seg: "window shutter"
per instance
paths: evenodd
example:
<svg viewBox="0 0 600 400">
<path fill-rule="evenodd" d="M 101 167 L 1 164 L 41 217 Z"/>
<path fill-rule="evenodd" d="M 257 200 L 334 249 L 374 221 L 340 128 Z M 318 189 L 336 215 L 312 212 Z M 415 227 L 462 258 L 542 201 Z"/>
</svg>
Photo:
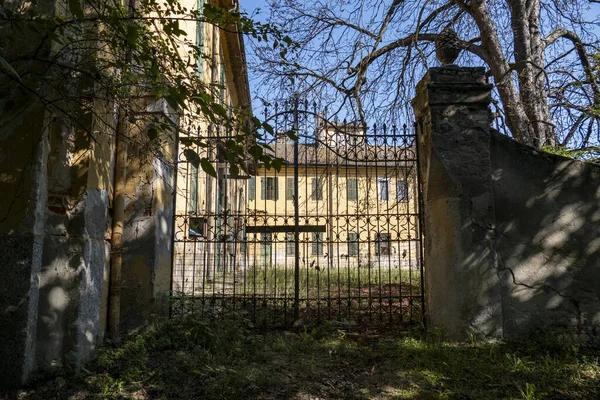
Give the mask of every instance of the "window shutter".
<svg viewBox="0 0 600 400">
<path fill-rule="evenodd" d="M 287 185 L 286 200 L 293 200 L 294 198 L 294 178 L 287 178 Z"/>
<path fill-rule="evenodd" d="M 408 195 L 408 191 L 407 182 L 403 180 L 399 180 L 398 182 L 397 180 L 397 201 L 407 201 L 409 200 Z"/>
<path fill-rule="evenodd" d="M 348 238 L 348 255 L 351 256 L 358 256 L 358 233 L 354 233 L 350 232 Z"/>
<path fill-rule="evenodd" d="M 255 177 L 251 177 L 249 182 L 248 195 L 249 200 L 255 200 L 256 192 L 256 179 Z"/>
<path fill-rule="evenodd" d="M 313 178 L 312 181 L 312 194 L 311 199 L 314 200 L 322 200 L 322 180 L 319 178 Z"/>
<path fill-rule="evenodd" d="M 357 199 L 357 180 L 355 179 L 348 179 L 347 182 L 347 199 L 351 201 L 356 201 Z"/>
<path fill-rule="evenodd" d="M 274 179 L 274 200 L 278 201 L 278 184 L 279 178 L 277 177 L 276 177 L 272 179 Z"/>
<path fill-rule="evenodd" d="M 387 179 L 383 178 L 382 178 L 378 180 L 379 196 L 379 200 L 382 201 L 387 201 L 389 200 L 388 191 L 388 183 Z"/>
<path fill-rule="evenodd" d="M 266 178 L 262 177 L 261 180 L 261 200 L 264 200 L 266 197 Z"/>
<path fill-rule="evenodd" d="M 203 64 L 204 42 L 205 37 L 204 32 L 204 21 L 198 20 L 196 27 L 197 31 L 196 44 L 198 47 L 199 52 L 197 62 L 197 73 L 201 80 L 203 76 Z M 204 11 L 204 6 L 205 0 L 197 0 L 197 10 L 200 15 L 202 15 Z"/>
</svg>

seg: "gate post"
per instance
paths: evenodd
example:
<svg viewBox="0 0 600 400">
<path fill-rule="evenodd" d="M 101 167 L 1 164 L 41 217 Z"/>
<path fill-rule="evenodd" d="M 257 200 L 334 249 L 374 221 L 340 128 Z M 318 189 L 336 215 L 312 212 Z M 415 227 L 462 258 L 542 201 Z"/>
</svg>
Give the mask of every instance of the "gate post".
<svg viewBox="0 0 600 400">
<path fill-rule="evenodd" d="M 421 177 L 423 188 L 425 288 L 426 317 L 431 326 L 439 328 L 451 339 L 464 339 L 470 333 L 488 336 L 502 336 L 502 315 L 496 255 L 494 248 L 495 234 L 494 208 L 491 175 L 490 144 L 491 113 L 489 109 L 492 85 L 487 82 L 484 68 L 460 67 L 452 65 L 430 69 L 418 85 L 416 96 L 412 103 L 416 115 Z"/>
</svg>

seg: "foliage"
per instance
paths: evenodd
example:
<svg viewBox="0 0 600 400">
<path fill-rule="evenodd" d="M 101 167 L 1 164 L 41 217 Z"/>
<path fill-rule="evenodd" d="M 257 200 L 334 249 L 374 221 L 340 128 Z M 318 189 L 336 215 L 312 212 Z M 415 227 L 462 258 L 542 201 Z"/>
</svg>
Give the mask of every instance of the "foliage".
<svg viewBox="0 0 600 400">
<path fill-rule="evenodd" d="M 262 41 L 276 40 L 279 44 L 287 41 L 273 26 L 254 22 L 241 12 L 207 4 L 202 10 L 188 9 L 181 0 L 152 0 L 130 1 L 128 7 L 119 0 L 103 1 L 98 0 L 57 2 L 47 0 L 21 1 L 0 0 L 0 88 L 1 126 L 6 134 L 12 132 L 17 124 L 36 107 L 43 107 L 47 114 L 47 118 L 82 130 L 93 139 L 98 134 L 116 135 L 116 128 L 100 105 L 118 110 L 121 125 L 145 130 L 154 148 L 162 133 L 174 135 L 177 117 L 187 123 L 201 119 L 212 125 L 237 132 L 221 144 L 237 157 L 229 157 L 235 169 L 245 155 L 246 143 L 255 141 L 262 123 L 242 108 L 233 109 L 220 98 L 221 87 L 218 83 L 206 81 L 197 73 L 200 61 L 207 56 L 196 39 L 187 37 L 184 24 L 208 23 L 225 30 L 239 31 Z M 178 116 L 172 119 L 159 117 L 145 110 L 148 97 L 163 100 Z M 213 176 L 214 170 L 206 158 L 196 153 L 192 160 Z M 92 130 L 83 121 L 94 117 L 101 125 Z M 190 138 L 185 146 L 198 145 L 206 148 L 206 143 Z"/>
<path fill-rule="evenodd" d="M 584 148 L 570 149 L 566 147 L 562 146 L 558 146 L 554 148 L 550 146 L 544 146 L 541 150 L 554 154 L 565 157 L 588 162 L 596 162 L 600 161 L 600 147 L 596 146 L 589 146 Z"/>
<path fill-rule="evenodd" d="M 524 342 L 506 342 L 495 340 L 474 340 L 462 343 L 444 341 L 442 332 L 423 333 L 419 330 L 395 333 L 332 324 L 317 328 L 301 327 L 296 331 L 259 331 L 246 321 L 236 325 L 223 321 L 209 321 L 187 317 L 173 320 L 157 326 L 143 334 L 130 337 L 124 344 L 104 349 L 96 361 L 85 368 L 75 377 L 65 375 L 48 381 L 40 381 L 35 386 L 20 393 L 21 399 L 56 398 L 203 398 L 208 399 L 269 398 L 426 399 L 462 398 L 493 399 L 504 398 L 527 399 L 557 398 L 590 399 L 599 396 L 600 365 L 598 352 L 544 333 Z"/>
</svg>

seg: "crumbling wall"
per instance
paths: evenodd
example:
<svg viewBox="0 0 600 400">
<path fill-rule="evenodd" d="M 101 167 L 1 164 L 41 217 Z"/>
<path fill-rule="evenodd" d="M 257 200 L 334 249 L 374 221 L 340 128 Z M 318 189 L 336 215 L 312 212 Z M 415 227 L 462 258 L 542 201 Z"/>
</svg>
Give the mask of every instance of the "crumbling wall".
<svg viewBox="0 0 600 400">
<path fill-rule="evenodd" d="M 573 160 L 535 150 L 496 133 L 491 135 L 490 143 L 496 231 L 495 246 L 498 259 L 498 269 L 503 282 L 503 321 L 505 335 L 511 337 L 527 335 L 537 328 L 551 327 L 557 332 L 587 339 L 600 339 L 600 223 L 600 166 Z"/>
<path fill-rule="evenodd" d="M 520 338 L 542 329 L 586 339 L 600 340 L 600 224 L 600 167 L 537 151 L 491 131 L 489 105 L 492 86 L 487 83 L 484 69 L 448 66 L 431 69 L 418 86 L 418 94 L 413 102 L 418 128 L 421 179 L 423 187 L 425 254 L 426 314 L 431 325 L 443 329 L 451 338 L 464 339 L 469 333 L 508 338 Z"/>
</svg>

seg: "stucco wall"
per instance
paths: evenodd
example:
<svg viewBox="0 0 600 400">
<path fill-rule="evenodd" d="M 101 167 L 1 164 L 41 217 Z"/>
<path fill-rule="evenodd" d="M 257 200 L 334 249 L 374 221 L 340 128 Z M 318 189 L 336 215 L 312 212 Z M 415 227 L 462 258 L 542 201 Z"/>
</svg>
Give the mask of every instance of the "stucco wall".
<svg viewBox="0 0 600 400">
<path fill-rule="evenodd" d="M 510 337 L 521 336 L 541 327 L 551 327 L 566 333 L 600 338 L 600 223 L 600 166 L 585 163 L 534 150 L 493 132 L 490 143 L 492 167 L 492 179 L 495 209 L 496 233 L 495 247 L 498 259 L 498 267 L 504 287 L 502 295 L 504 334 Z"/>
<path fill-rule="evenodd" d="M 125 222 L 123 235 L 124 245 L 122 278 L 120 327 L 122 331 L 127 331 L 148 323 L 155 318 L 168 317 L 171 282 L 173 220 L 175 185 L 174 165 L 175 151 L 174 132 L 162 132 L 158 142 L 162 144 L 153 151 L 148 151 L 149 141 L 144 128 L 140 130 L 132 129 L 130 134 L 133 139 L 128 147 L 129 161 L 127 171 Z M 175 127 L 178 123 L 177 115 L 169 110 L 164 100 L 149 101 L 145 111 L 158 117 L 170 118 Z"/>
<path fill-rule="evenodd" d="M 424 206 L 426 313 L 429 324 L 442 329 L 451 338 L 464 339 L 469 333 L 508 338 L 522 338 L 540 329 L 585 339 L 600 340 L 600 225 L 600 167 L 537 151 L 491 130 L 490 94 L 492 87 L 486 82 L 484 68 L 433 67 L 418 87 L 418 94 L 413 103 L 417 119 Z"/>
</svg>

